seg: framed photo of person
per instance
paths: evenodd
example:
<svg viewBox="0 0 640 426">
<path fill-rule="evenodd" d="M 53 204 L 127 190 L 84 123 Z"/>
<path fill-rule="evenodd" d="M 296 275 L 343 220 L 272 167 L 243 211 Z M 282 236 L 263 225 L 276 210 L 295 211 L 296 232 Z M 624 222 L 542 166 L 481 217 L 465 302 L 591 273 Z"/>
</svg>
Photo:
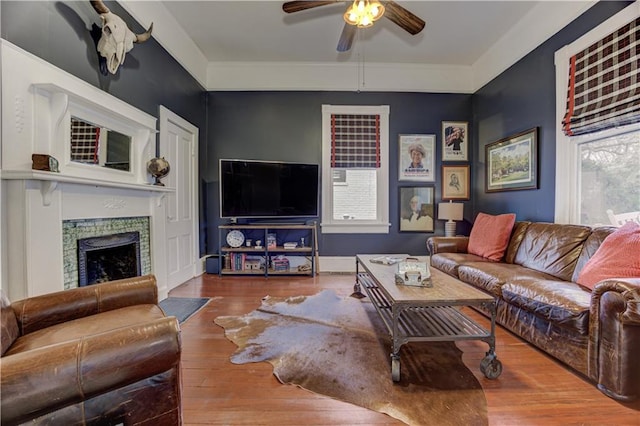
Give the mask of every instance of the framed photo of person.
<svg viewBox="0 0 640 426">
<path fill-rule="evenodd" d="M 442 121 L 442 161 L 468 161 L 468 123 L 466 122 Z"/>
<path fill-rule="evenodd" d="M 434 232 L 434 186 L 422 186 L 420 187 L 399 187 L 399 200 L 400 206 L 399 210 L 400 222 L 399 232 Z"/>
<path fill-rule="evenodd" d="M 485 145 L 485 159 L 486 165 L 485 175 L 486 185 L 485 192 L 496 192 L 514 190 L 534 189 L 538 188 L 538 127 L 531 129 Z"/>
<path fill-rule="evenodd" d="M 435 182 L 435 145 L 436 135 L 402 134 L 399 137 L 399 150 L 398 154 L 399 162 L 399 181 L 408 181 Z"/>
<path fill-rule="evenodd" d="M 470 165 L 461 165 L 459 166 L 442 166 L 442 200 L 468 200 L 470 197 Z"/>
</svg>

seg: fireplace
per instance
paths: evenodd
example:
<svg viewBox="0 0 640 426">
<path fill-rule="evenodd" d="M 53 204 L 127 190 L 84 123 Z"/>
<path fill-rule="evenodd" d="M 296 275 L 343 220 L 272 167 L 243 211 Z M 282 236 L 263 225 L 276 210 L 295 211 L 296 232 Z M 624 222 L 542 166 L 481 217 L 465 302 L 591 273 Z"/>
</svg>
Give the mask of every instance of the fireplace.
<svg viewBox="0 0 640 426">
<path fill-rule="evenodd" d="M 83 286 L 125 278 L 141 276 L 140 247 L 140 232 L 127 232 L 123 233 L 105 236 L 86 238 L 78 240 L 78 286 Z"/>
<path fill-rule="evenodd" d="M 65 289 L 73 288 L 116 279 L 143 275 L 151 273 L 150 244 L 150 217 L 124 217 L 122 218 L 107 218 L 72 220 L 63 221 L 63 242 L 65 277 Z"/>
</svg>

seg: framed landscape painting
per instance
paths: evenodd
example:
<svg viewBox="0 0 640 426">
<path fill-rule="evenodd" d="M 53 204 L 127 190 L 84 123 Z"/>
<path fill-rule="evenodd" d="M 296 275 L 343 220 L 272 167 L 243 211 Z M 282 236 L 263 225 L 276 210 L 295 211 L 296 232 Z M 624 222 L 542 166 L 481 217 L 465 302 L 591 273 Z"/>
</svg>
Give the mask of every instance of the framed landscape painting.
<svg viewBox="0 0 640 426">
<path fill-rule="evenodd" d="M 402 134 L 399 137 L 399 150 L 398 154 L 399 162 L 399 181 L 406 181 L 435 182 L 435 143 L 436 135 Z"/>
<path fill-rule="evenodd" d="M 421 187 L 399 187 L 400 217 L 400 232 L 434 232 L 434 186 L 423 186 Z"/>
<path fill-rule="evenodd" d="M 442 121 L 442 161 L 468 161 L 468 123 L 464 122 Z"/>
<path fill-rule="evenodd" d="M 485 192 L 494 192 L 514 190 L 533 189 L 538 188 L 538 127 L 531 129 L 486 145 L 485 150 L 486 172 L 485 176 L 486 184 Z"/>
</svg>

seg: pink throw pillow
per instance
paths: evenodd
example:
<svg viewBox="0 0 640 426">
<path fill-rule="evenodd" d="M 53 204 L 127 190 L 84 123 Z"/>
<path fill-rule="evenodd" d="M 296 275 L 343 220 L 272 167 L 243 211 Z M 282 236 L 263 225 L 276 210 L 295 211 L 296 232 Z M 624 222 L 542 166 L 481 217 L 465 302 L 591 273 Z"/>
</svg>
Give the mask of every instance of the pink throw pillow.
<svg viewBox="0 0 640 426">
<path fill-rule="evenodd" d="M 577 282 L 582 285 L 593 290 L 596 284 L 603 280 L 613 278 L 621 278 L 640 277 L 640 224 L 633 222 L 627 222 L 627 223 L 606 237 L 598 249 L 585 265 L 579 274 Z"/>
<path fill-rule="evenodd" d="M 479 213 L 476 218 L 471 231 L 468 244 L 468 253 L 474 254 L 479 256 L 493 260 L 500 261 L 503 257 L 509 242 L 512 230 L 515 223 L 516 215 L 512 213 L 493 216 L 485 213 Z"/>
</svg>

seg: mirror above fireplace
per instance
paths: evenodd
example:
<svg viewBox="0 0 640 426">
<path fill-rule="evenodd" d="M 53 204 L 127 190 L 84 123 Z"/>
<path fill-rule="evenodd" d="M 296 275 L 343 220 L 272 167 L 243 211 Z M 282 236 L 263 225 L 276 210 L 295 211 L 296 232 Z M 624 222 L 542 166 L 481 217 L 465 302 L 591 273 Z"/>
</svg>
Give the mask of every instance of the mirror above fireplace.
<svg viewBox="0 0 640 426">
<path fill-rule="evenodd" d="M 130 171 L 131 137 L 106 127 L 101 127 L 77 117 L 71 116 L 71 123 L 70 154 L 70 161 L 83 164 L 110 168 L 115 170 Z"/>
</svg>

